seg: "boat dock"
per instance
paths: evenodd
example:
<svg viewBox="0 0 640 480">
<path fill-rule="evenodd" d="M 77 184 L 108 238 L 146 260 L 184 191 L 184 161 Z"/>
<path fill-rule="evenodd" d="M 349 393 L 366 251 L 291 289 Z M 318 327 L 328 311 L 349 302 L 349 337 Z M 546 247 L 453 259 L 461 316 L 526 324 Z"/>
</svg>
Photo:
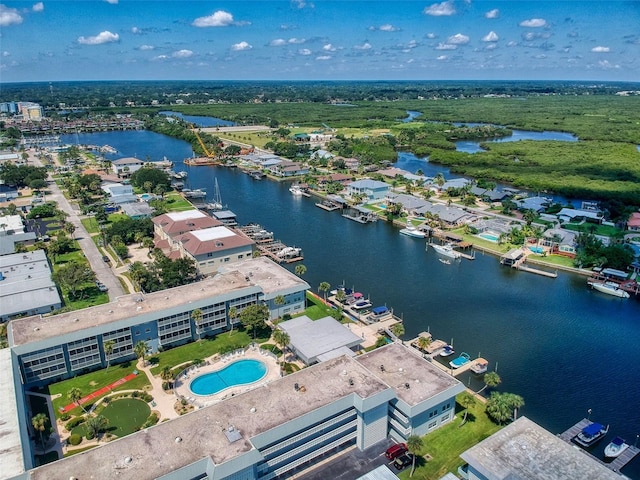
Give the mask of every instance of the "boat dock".
<svg viewBox="0 0 640 480">
<path fill-rule="evenodd" d="M 277 263 L 292 263 L 304 260 L 301 248 L 293 247 L 288 246 L 280 241 L 274 239 L 273 232 L 266 231 L 261 225 L 255 224 L 243 225 L 235 229 L 242 235 L 254 241 L 256 245 L 257 250 L 260 254 L 269 258 Z"/>
<path fill-rule="evenodd" d="M 640 447 L 629 445 L 629 447 L 618 456 L 610 462 L 605 462 L 598 458 L 592 455 L 591 457 L 603 465 L 617 473 L 640 453 Z M 557 435 L 560 439 L 568 443 L 572 444 L 572 440 L 580 431 L 591 423 L 593 423 L 588 419 L 584 418 L 564 432 Z M 585 453 L 591 455 L 588 451 L 584 450 Z"/>
<path fill-rule="evenodd" d="M 523 263 L 518 266 L 517 269 L 521 271 L 525 271 L 531 273 L 533 273 L 551 278 L 557 278 L 558 275 L 557 272 L 551 272 L 544 270 L 543 270 L 526 265 Z"/>
<path fill-rule="evenodd" d="M 324 210 L 331 212 L 341 208 L 337 203 L 325 200 L 321 202 L 315 203 L 316 206 Z"/>
<path fill-rule="evenodd" d="M 518 270 L 536 274 L 551 278 L 557 278 L 557 272 L 551 272 L 526 265 L 525 264 L 529 253 L 529 249 L 517 248 L 518 249 L 513 249 L 501 256 L 500 263 L 504 265 Z"/>
</svg>

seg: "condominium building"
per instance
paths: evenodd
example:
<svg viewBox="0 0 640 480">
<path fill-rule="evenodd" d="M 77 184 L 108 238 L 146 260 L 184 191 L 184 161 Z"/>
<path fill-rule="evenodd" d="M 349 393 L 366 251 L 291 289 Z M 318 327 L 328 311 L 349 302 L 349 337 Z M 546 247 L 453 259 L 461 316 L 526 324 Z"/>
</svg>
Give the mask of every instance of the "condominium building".
<svg viewBox="0 0 640 480">
<path fill-rule="evenodd" d="M 280 305 L 274 305 L 275 296 L 283 295 L 291 314 L 305 309 L 305 292 L 310 286 L 298 277 L 266 258 L 250 258 L 199 282 L 153 293 L 125 295 L 107 304 L 51 316 L 33 316 L 14 320 L 7 326 L 10 346 L 19 363 L 24 385 L 29 386 L 45 384 L 118 362 L 135 358 L 134 347 L 138 341 L 145 341 L 151 352 L 188 342 L 203 336 L 216 334 L 231 328 L 230 310 L 233 306 L 239 312 L 248 305 L 260 303 L 270 306 L 272 318 L 277 316 Z M 196 308 L 202 312 L 202 320 L 197 326 L 191 314 Z M 113 350 L 107 358 L 103 343 L 110 340 L 114 342 Z"/>
<path fill-rule="evenodd" d="M 343 356 L 320 363 L 251 390 L 96 448 L 32 470 L 13 478 L 36 480 L 64 480 L 85 478 L 89 471 L 93 478 L 156 479 L 266 480 L 291 477 L 350 447 L 365 449 L 385 440 L 390 435 L 405 440 L 408 435 L 428 428 L 424 423 L 434 421 L 442 423 L 452 420 L 456 394 L 465 389 L 463 385 L 402 345 L 392 344 L 356 358 Z M 389 422 L 401 413 L 406 426 L 402 435 Z"/>
</svg>

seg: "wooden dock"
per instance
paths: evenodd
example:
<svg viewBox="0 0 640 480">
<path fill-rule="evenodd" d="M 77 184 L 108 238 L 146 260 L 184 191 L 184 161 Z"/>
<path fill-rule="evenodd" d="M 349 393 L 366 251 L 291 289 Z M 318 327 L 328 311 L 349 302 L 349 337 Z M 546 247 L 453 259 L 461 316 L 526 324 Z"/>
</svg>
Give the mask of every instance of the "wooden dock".
<svg viewBox="0 0 640 480">
<path fill-rule="evenodd" d="M 322 202 L 318 202 L 320 203 L 315 203 L 316 206 L 329 212 L 334 211 L 341 208 L 340 206 L 332 202 L 330 203 Z"/>
<path fill-rule="evenodd" d="M 526 265 L 523 263 L 516 267 L 518 270 L 536 274 L 543 276 L 545 276 L 551 278 L 557 278 L 558 275 L 557 272 L 551 272 Z"/>
<path fill-rule="evenodd" d="M 621 455 L 610 462 L 606 462 L 590 454 L 587 450 L 583 450 L 586 454 L 591 455 L 593 459 L 615 472 L 620 474 L 620 470 L 632 460 L 640 453 L 640 448 L 630 445 Z M 584 418 L 564 432 L 558 435 L 559 438 L 564 441 L 573 445 L 572 440 L 580 431 L 591 423 L 591 421 L 585 418 Z"/>
</svg>

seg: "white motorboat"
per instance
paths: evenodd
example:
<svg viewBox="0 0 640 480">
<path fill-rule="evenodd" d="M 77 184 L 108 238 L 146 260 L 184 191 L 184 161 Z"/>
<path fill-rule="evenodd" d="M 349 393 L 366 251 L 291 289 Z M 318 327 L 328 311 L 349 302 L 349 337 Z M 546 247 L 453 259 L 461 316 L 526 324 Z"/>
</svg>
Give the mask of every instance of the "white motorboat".
<svg viewBox="0 0 640 480">
<path fill-rule="evenodd" d="M 433 244 L 431 245 L 436 252 L 442 255 L 446 256 L 450 258 L 457 259 L 461 257 L 461 254 L 454 249 L 452 243 L 448 243 L 444 245 Z"/>
<path fill-rule="evenodd" d="M 608 432 L 609 426 L 605 426 L 601 424 L 595 422 L 591 422 L 585 427 L 574 437 L 574 441 L 578 444 L 586 448 L 590 447 L 597 442 L 606 436 Z"/>
<path fill-rule="evenodd" d="M 600 292 L 622 298 L 628 298 L 630 297 L 629 293 L 621 289 L 617 283 L 613 282 L 606 282 L 598 283 L 594 282 L 590 284 L 592 288 Z"/>
<path fill-rule="evenodd" d="M 297 185 L 292 185 L 289 189 L 290 192 L 295 196 L 299 196 L 303 195 L 303 191 L 301 187 Z"/>
<path fill-rule="evenodd" d="M 416 238 L 425 238 L 426 235 L 424 231 L 419 230 L 413 226 L 409 225 L 407 227 L 400 230 L 400 234 Z"/>
<path fill-rule="evenodd" d="M 605 457 L 610 458 L 616 458 L 630 446 L 625 442 L 625 440 L 620 437 L 616 437 L 605 447 L 604 452 Z"/>
<path fill-rule="evenodd" d="M 439 354 L 442 357 L 447 357 L 454 354 L 456 352 L 455 351 L 451 345 L 445 345 L 442 349 Z"/>
<path fill-rule="evenodd" d="M 488 361 L 483 358 L 479 358 L 475 360 L 475 362 L 471 365 L 470 369 L 472 372 L 479 375 L 487 372 L 488 366 Z"/>
</svg>

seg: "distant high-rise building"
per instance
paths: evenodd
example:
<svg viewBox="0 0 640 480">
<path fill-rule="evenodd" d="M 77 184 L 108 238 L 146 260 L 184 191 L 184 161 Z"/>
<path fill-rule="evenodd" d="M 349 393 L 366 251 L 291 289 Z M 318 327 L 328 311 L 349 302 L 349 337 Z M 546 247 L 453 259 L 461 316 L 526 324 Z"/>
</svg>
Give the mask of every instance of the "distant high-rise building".
<svg viewBox="0 0 640 480">
<path fill-rule="evenodd" d="M 2 102 L 4 103 L 0 103 L 0 113 L 5 113 L 14 114 L 18 113 L 18 103 L 16 102 Z"/>
<path fill-rule="evenodd" d="M 19 107 L 20 112 L 25 120 L 39 121 L 44 117 L 43 112 L 43 108 L 39 104 L 31 102 L 20 102 Z"/>
</svg>

